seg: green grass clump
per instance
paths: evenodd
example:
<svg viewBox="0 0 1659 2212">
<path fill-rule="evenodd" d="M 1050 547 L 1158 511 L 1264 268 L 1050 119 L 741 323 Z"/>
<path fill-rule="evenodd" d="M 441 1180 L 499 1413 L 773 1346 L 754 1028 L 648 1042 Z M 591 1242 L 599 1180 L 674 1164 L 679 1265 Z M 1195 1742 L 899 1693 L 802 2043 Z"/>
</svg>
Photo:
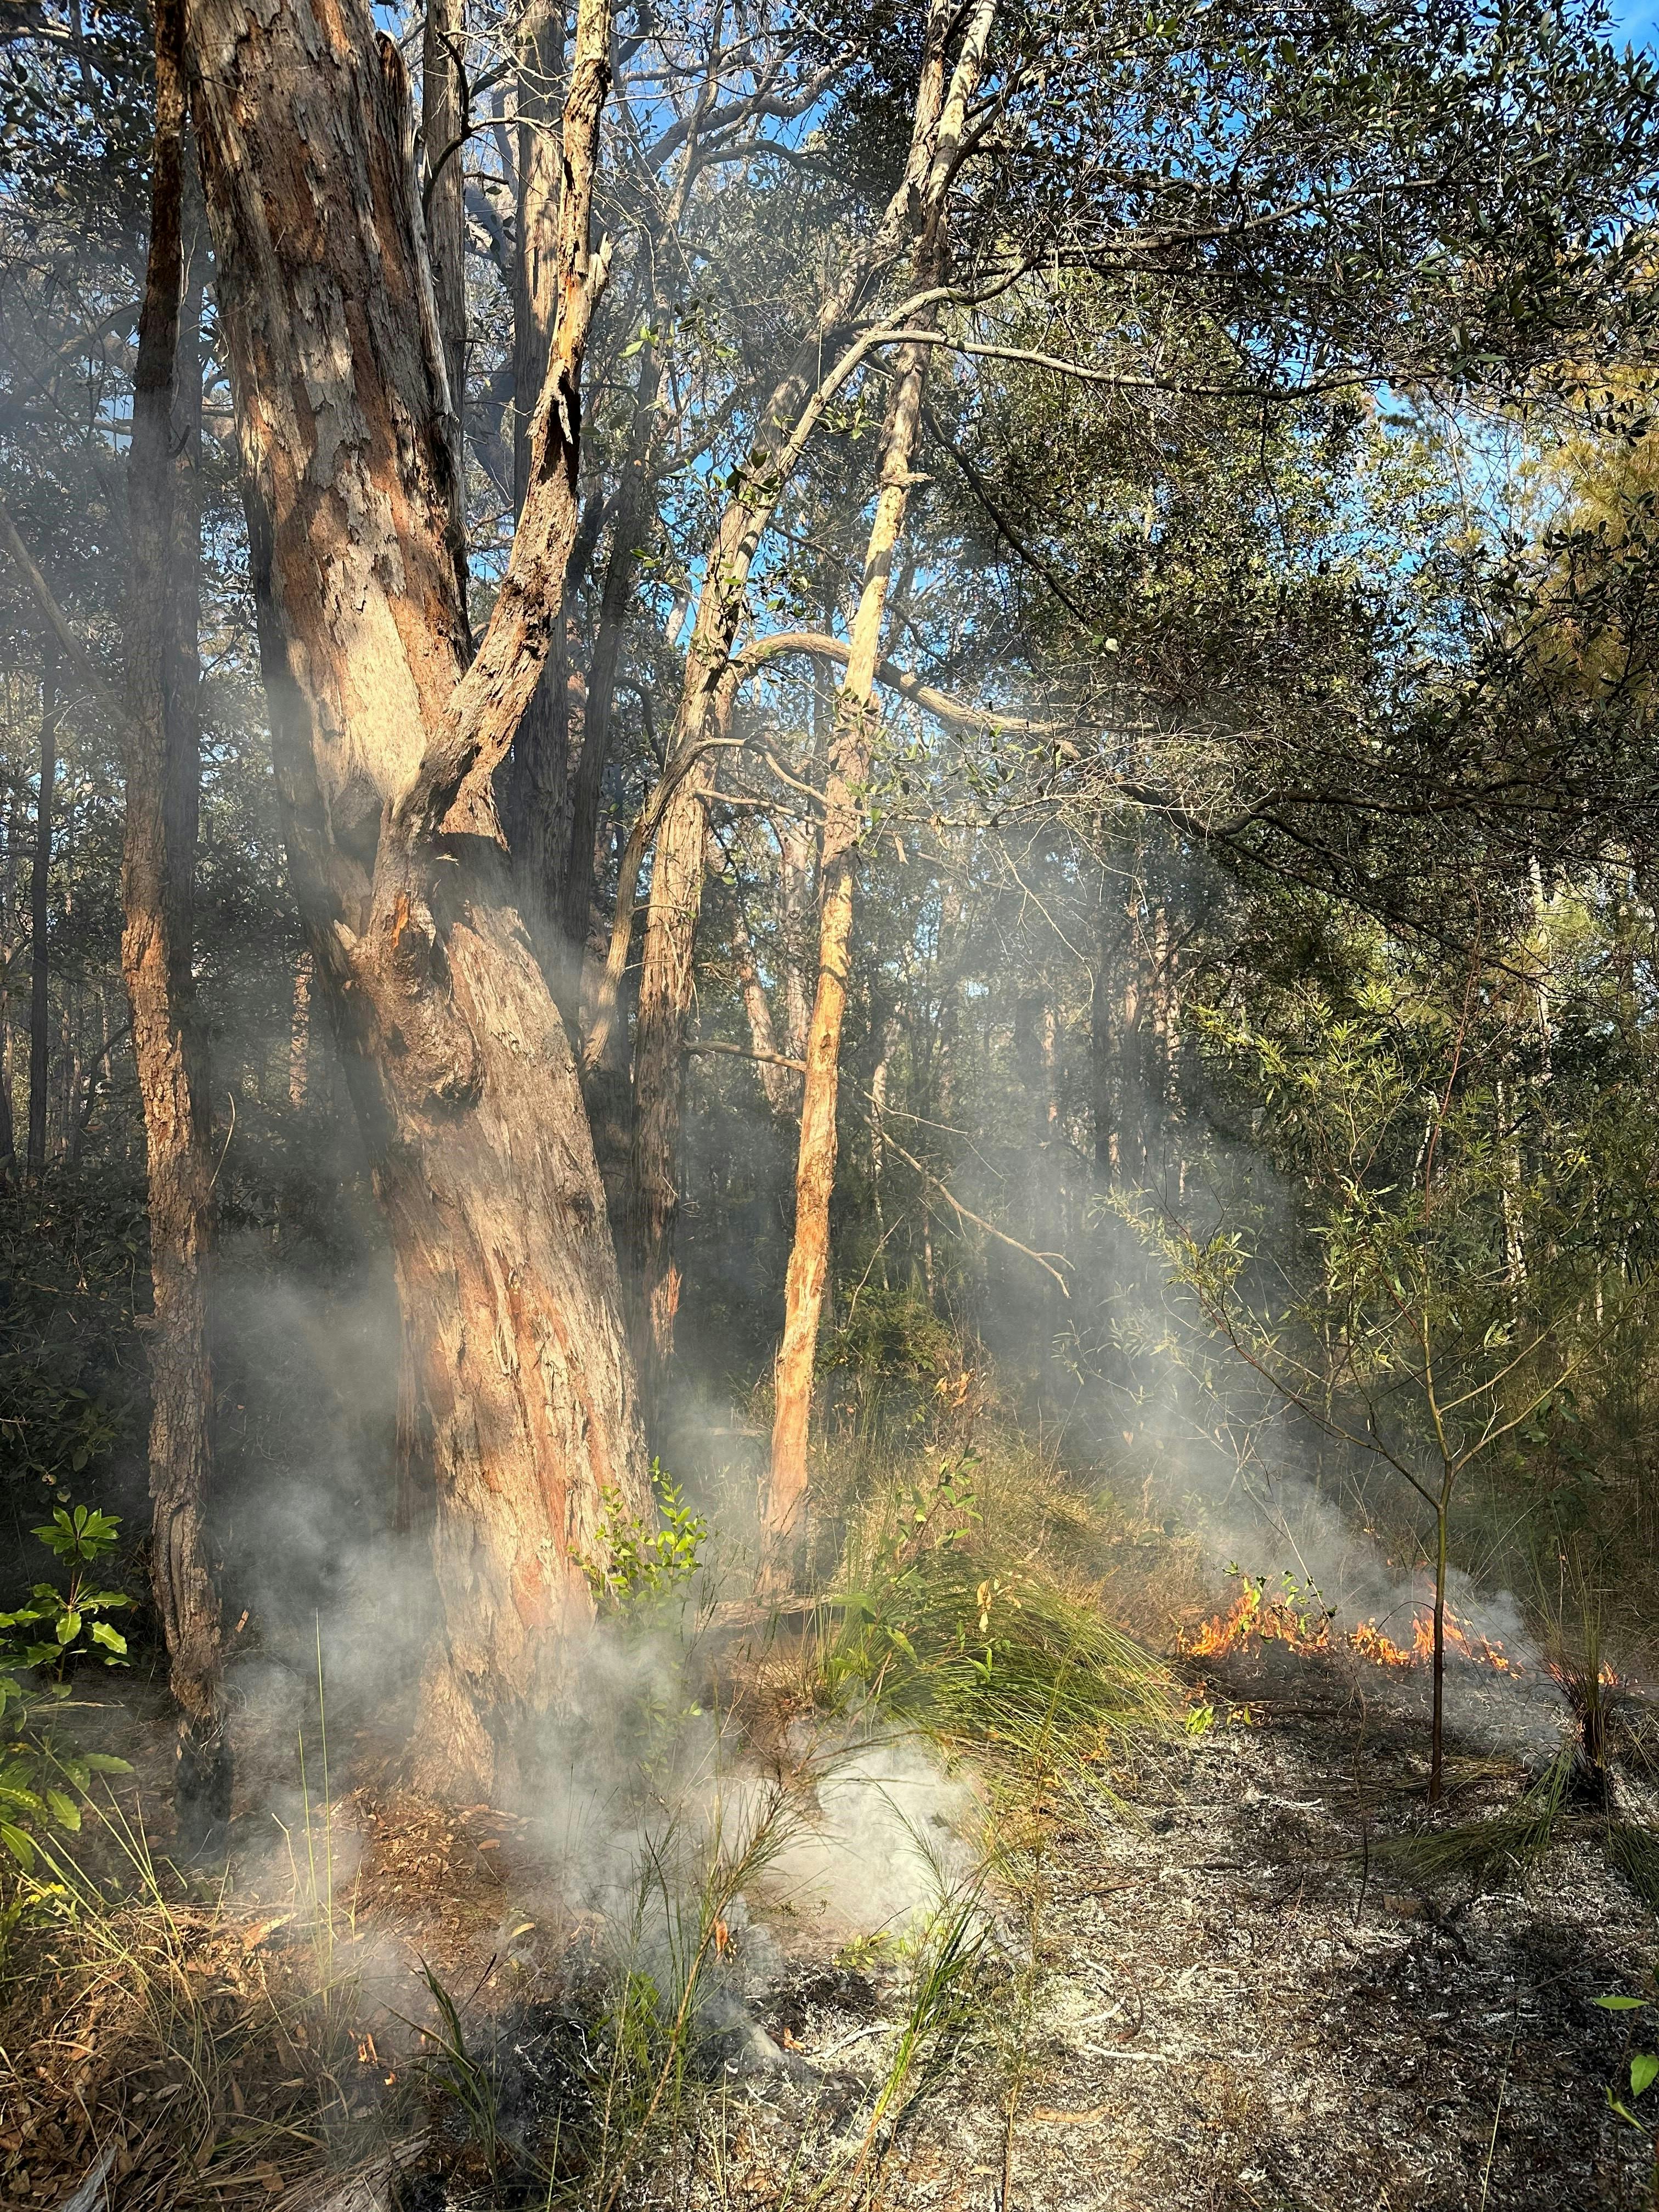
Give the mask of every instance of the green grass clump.
<svg viewBox="0 0 1659 2212">
<path fill-rule="evenodd" d="M 1167 1671 L 1132 1638 L 1104 1620 L 1093 1591 L 1072 1586 L 1042 1541 L 1043 1530 L 1024 1527 L 1018 1551 L 990 1533 L 1008 1522 L 982 1495 L 972 1462 L 967 1458 L 941 1467 L 937 1478 L 877 1504 L 849 1540 L 840 1588 L 824 1600 L 817 1661 L 819 1695 L 832 1706 L 860 1706 L 931 1733 L 955 1751 L 985 1746 L 1078 1767 L 1110 1759 L 1131 1733 L 1170 1728 L 1175 1707 Z"/>
<path fill-rule="evenodd" d="M 1479 1820 L 1412 1832 L 1370 1841 L 1370 1858 L 1427 1883 L 1464 1877 L 1479 1881 L 1536 1867 L 1554 1839 L 1562 1817 L 1573 1763 L 1573 1746 L 1566 1745 L 1510 1811 Z"/>
</svg>

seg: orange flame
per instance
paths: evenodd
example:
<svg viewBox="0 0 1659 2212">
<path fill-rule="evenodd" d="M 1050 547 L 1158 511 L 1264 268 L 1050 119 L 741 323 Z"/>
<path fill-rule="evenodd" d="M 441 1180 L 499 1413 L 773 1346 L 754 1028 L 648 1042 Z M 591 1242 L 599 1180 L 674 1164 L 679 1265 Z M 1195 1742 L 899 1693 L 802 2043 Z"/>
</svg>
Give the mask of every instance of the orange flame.
<svg viewBox="0 0 1659 2212">
<path fill-rule="evenodd" d="M 1371 1663 L 1397 1669 L 1409 1669 L 1431 1664 L 1434 1645 L 1432 1611 L 1419 1610 L 1414 1618 L 1409 1647 L 1397 1642 L 1375 1621 L 1362 1622 L 1346 1635 L 1334 1634 L 1330 1614 L 1306 1615 L 1285 1601 L 1267 1595 L 1263 1586 L 1248 1579 L 1231 1607 L 1194 1630 L 1177 1634 L 1177 1650 L 1192 1657 L 1222 1657 L 1236 1652 L 1249 1653 L 1268 1641 L 1282 1643 L 1301 1654 L 1344 1648 Z M 1448 1610 L 1443 1622 L 1447 1655 L 1507 1674 L 1520 1674 L 1520 1665 L 1506 1655 L 1501 1644 L 1468 1629 Z"/>
<path fill-rule="evenodd" d="M 1246 1580 L 1237 1599 L 1224 1615 L 1216 1615 L 1198 1631 L 1177 1637 L 1177 1649 L 1189 1656 L 1220 1656 L 1268 1641 L 1284 1642 L 1302 1653 L 1331 1648 L 1329 1617 L 1311 1622 L 1285 1601 L 1267 1596 L 1260 1584 Z"/>
</svg>

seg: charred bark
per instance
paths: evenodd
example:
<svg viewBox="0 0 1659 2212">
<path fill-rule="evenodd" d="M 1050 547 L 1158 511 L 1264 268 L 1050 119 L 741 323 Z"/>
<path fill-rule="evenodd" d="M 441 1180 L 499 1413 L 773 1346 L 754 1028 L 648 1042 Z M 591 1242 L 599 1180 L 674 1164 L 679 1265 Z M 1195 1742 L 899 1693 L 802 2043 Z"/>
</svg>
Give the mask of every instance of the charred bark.
<svg viewBox="0 0 1659 2212">
<path fill-rule="evenodd" d="M 427 173 L 423 193 L 423 213 L 449 403 L 453 467 L 459 492 L 463 470 L 466 330 L 465 278 L 464 144 L 470 119 L 464 112 L 465 75 L 459 36 L 461 18 L 452 0 L 427 0 L 422 44 L 422 132 Z"/>
<path fill-rule="evenodd" d="M 580 368 L 605 256 L 590 252 L 590 214 L 612 21 L 606 0 L 581 0 L 562 118 L 565 179 L 553 256 L 558 314 L 528 445 L 524 509 L 490 623 L 469 666 L 440 345 L 410 155 L 410 92 L 395 46 L 376 36 L 366 0 L 317 17 L 294 0 L 191 0 L 191 65 L 248 500 L 261 647 L 292 870 L 319 987 L 329 999 L 372 1159 L 432 1449 L 432 1547 L 446 1627 L 426 1683 L 417 1778 L 476 1792 L 510 1782 L 533 1720 L 558 1694 L 562 1629 L 590 1607 L 579 1556 L 593 1550 L 604 1489 L 642 1516 L 651 1503 L 603 1195 L 568 1038 L 517 910 L 493 784 L 541 676 L 575 531 Z"/>
<path fill-rule="evenodd" d="M 192 1857 L 224 1848 L 230 1810 L 231 1757 L 225 1731 L 222 1623 L 206 1524 L 212 1467 L 212 1379 L 208 1330 L 208 1279 L 213 1235 L 212 1178 L 204 1085 L 194 1030 L 191 949 L 199 770 L 197 717 L 198 510 L 194 488 L 201 393 L 194 313 L 180 317 L 185 295 L 185 108 L 184 0 L 158 0 L 155 11 L 157 91 L 149 267 L 140 315 L 129 465 L 131 563 L 128 623 L 126 810 L 122 875 L 122 959 L 146 1133 L 153 1309 L 147 1325 L 151 1390 L 152 1580 L 179 1716 L 175 1792 L 179 1850 Z"/>
<path fill-rule="evenodd" d="M 582 715 L 582 734 L 572 781 L 567 846 L 560 862 L 558 913 L 564 936 L 578 949 L 586 944 L 592 898 L 595 848 L 605 773 L 610 754 L 615 694 L 625 620 L 652 507 L 653 481 L 651 465 L 661 421 L 657 404 L 662 374 L 659 348 L 649 339 L 643 344 L 628 450 L 617 490 L 615 519 Z"/>
</svg>

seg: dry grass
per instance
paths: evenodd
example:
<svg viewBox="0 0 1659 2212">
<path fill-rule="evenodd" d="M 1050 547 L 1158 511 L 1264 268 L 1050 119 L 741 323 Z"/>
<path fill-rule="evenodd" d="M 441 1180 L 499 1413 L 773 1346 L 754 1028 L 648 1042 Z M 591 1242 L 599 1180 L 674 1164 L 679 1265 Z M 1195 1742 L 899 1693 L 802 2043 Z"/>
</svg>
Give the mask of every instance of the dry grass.
<svg viewBox="0 0 1659 2212">
<path fill-rule="evenodd" d="M 0 2184 L 14 2202 L 60 2203 L 102 2153 L 112 2151 L 121 2204 L 139 2212 L 153 2208 L 262 2205 L 298 2177 L 354 2146 L 365 2123 L 398 2118 L 397 2065 L 386 2063 L 365 2021 L 349 1929 L 337 1926 L 308 1878 L 295 1881 L 287 1913 L 236 1905 L 225 1889 L 193 1889 L 153 1851 L 137 1810 L 110 1798 L 88 1826 L 84 1851 L 53 1856 L 23 1888 L 7 1964 L 0 2097 L 5 2109 Z"/>
<path fill-rule="evenodd" d="M 1164 1729 L 1174 1708 L 1164 1670 L 1104 1619 L 1099 1593 L 1139 1534 L 1050 1463 L 1002 1437 L 975 1457 L 925 1453 L 900 1469 L 839 1466 L 846 1547 L 836 1592 L 771 1636 L 697 1651 L 750 1770 L 770 1763 L 783 1785 L 741 1836 L 668 1832 L 644 1859 L 634 1927 L 561 1912 L 517 1819 L 488 1807 L 445 1808 L 385 1785 L 334 1796 L 319 1768 L 298 1826 L 264 1855 L 240 1855 L 234 1887 L 183 1878 L 153 1845 L 138 1808 L 157 1789 L 103 1801 L 76 1846 L 22 1884 L 0 1993 L 0 2203 L 60 2205 L 106 2152 L 122 2212 L 302 2204 L 322 2175 L 381 2161 L 392 2147 L 426 2139 L 428 2162 L 478 2203 L 530 2201 L 613 2212 L 647 2173 L 706 2157 L 721 2132 L 719 2093 L 699 2056 L 701 1987 L 733 1905 L 810 1791 L 811 1759 L 799 1735 L 827 1717 L 837 1734 L 850 1711 L 902 1722 L 993 1774 L 1000 1832 L 982 1873 L 1006 1898 L 1019 1892 L 1042 1844 L 1056 1774 L 1107 1782 L 1140 1732 Z M 805 2205 L 870 2198 L 902 2128 L 931 2092 L 979 2005 L 981 1906 L 958 1891 L 908 1942 L 909 1989 L 883 2070 L 822 2174 L 789 2185 Z M 517 2046 L 527 2032 L 562 2069 L 559 2112 L 512 2106 Z M 537 1924 L 521 1942 L 518 1905 L 533 1894 Z"/>
</svg>

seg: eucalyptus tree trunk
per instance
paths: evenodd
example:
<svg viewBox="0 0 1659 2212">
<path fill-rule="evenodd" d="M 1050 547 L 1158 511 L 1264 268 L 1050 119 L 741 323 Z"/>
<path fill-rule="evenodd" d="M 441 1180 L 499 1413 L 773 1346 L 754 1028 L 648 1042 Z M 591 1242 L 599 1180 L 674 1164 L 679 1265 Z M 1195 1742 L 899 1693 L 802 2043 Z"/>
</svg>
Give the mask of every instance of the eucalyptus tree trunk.
<svg viewBox="0 0 1659 2212">
<path fill-rule="evenodd" d="M 191 979 L 193 890 L 199 793 L 198 654 L 200 276 L 186 297 L 185 0 L 155 0 L 156 106 L 149 261 L 139 323 L 129 468 L 131 560 L 127 626 L 127 744 L 122 955 L 146 1134 L 153 1310 L 145 1322 L 151 1379 L 152 1581 L 179 1717 L 176 1797 L 179 1849 L 191 1856 L 222 1845 L 229 1817 L 232 1771 L 225 1731 L 222 1618 L 205 1528 L 212 1470 L 213 1387 L 209 1340 L 209 1282 L 214 1218 L 209 1115 Z"/>
<path fill-rule="evenodd" d="M 769 1478 L 763 1510 L 762 1586 L 775 1592 L 787 1585 L 807 1492 L 807 1448 L 815 1358 L 830 1255 L 830 1212 L 836 1161 L 840 1045 L 849 981 L 855 873 L 877 718 L 873 700 L 890 580 L 907 507 L 931 346 L 917 340 L 899 348 L 880 451 L 878 490 L 830 748 L 820 874 L 821 894 L 817 989 L 807 1036 L 793 1240 L 786 1281 L 784 1330 L 775 1367 L 775 1401 Z M 949 256 L 947 212 L 969 107 L 982 76 L 997 0 L 978 0 L 963 34 L 941 114 L 927 136 L 915 269 L 917 292 L 926 294 L 941 284 Z M 930 301 L 912 319 L 922 331 L 932 327 L 938 308 Z"/>
<path fill-rule="evenodd" d="M 571 944 L 580 948 L 587 939 L 594 879 L 595 848 L 605 773 L 610 754 L 615 695 L 626 615 L 653 506 L 653 463 L 661 419 L 658 401 L 662 379 L 661 350 L 653 338 L 647 337 L 642 345 L 629 443 L 616 491 L 614 523 L 583 709 L 581 741 L 572 775 L 566 848 L 561 858 L 556 890 L 560 926 Z"/>
<path fill-rule="evenodd" d="M 851 252 L 786 371 L 760 411 L 750 454 L 709 547 L 667 759 L 669 771 L 704 744 L 745 610 L 750 568 L 818 416 L 836 384 L 824 366 L 849 329 L 875 280 L 912 235 L 912 206 L 925 182 L 945 96 L 945 46 L 956 13 L 944 0 L 933 0 L 913 118 L 912 140 L 905 175 L 871 235 Z M 658 829 L 642 961 L 634 1055 L 635 1121 L 627 1200 L 628 1248 L 637 1297 L 636 1345 L 648 1382 L 659 1378 L 672 1356 L 681 1281 L 675 1251 L 685 1029 L 691 1001 L 693 954 L 701 902 L 708 800 L 716 769 L 706 754 L 680 776 Z"/>
<path fill-rule="evenodd" d="M 55 641 L 48 639 L 43 664 L 40 778 L 31 887 L 31 984 L 28 1113 L 25 1163 L 31 1176 L 43 1173 L 46 1163 L 50 1050 L 50 887 L 59 707 L 58 690 L 58 653 Z"/>
<path fill-rule="evenodd" d="M 613 25 L 609 0 L 580 0 L 562 123 L 565 181 L 552 253 L 557 316 L 527 448 L 525 506 L 489 626 L 469 665 L 441 350 L 411 160 L 410 90 L 396 46 L 376 33 L 368 0 L 349 0 L 319 16 L 294 0 L 190 0 L 191 84 L 219 258 L 221 302 L 246 477 L 260 639 L 292 870 L 319 988 L 331 999 L 386 1224 L 431 1463 L 431 1534 L 445 1627 L 425 1681 L 416 1779 L 475 1792 L 511 1785 L 533 1717 L 558 1695 L 563 1629 L 590 1608 L 580 1558 L 595 1551 L 604 1490 L 641 1516 L 651 1504 L 612 1247 L 580 1091 L 565 1031 L 515 903 L 493 784 L 542 674 L 576 528 L 580 368 L 606 255 L 590 252 L 591 203 Z"/>
</svg>

